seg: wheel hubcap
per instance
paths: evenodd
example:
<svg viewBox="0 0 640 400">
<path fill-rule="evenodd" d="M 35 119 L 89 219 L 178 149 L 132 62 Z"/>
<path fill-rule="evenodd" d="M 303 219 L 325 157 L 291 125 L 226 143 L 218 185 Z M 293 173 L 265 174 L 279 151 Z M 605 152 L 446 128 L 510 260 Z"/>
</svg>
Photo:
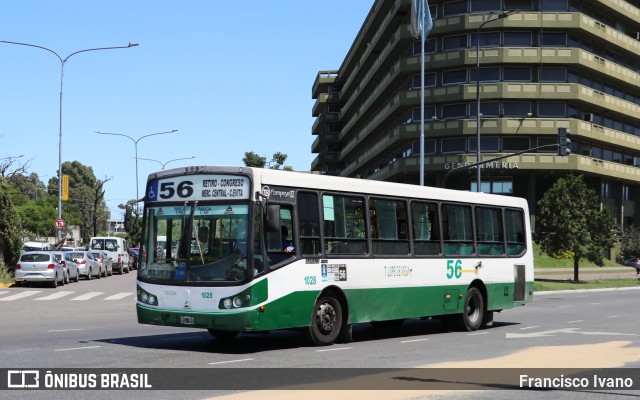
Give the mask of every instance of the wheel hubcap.
<svg viewBox="0 0 640 400">
<path fill-rule="evenodd" d="M 335 324 L 336 318 L 336 313 L 334 307 L 327 303 L 325 303 L 319 306 L 317 315 L 318 319 L 318 324 L 322 331 L 327 332 L 331 332 Z"/>
</svg>

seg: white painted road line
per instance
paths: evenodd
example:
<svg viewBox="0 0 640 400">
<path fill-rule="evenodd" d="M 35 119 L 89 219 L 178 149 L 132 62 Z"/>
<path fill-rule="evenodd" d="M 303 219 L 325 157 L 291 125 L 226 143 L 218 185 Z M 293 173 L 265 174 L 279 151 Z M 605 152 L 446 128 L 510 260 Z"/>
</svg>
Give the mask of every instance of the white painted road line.
<svg viewBox="0 0 640 400">
<path fill-rule="evenodd" d="M 316 350 L 316 352 L 326 352 L 335 351 L 348 350 L 353 348 L 351 347 L 345 347 L 341 348 L 336 348 L 320 350 Z"/>
<path fill-rule="evenodd" d="M 105 293 L 106 292 L 90 292 L 72 299 L 70 300 L 79 301 L 88 300 L 92 298 L 93 298 Z"/>
<path fill-rule="evenodd" d="M 0 298 L 0 301 L 10 301 L 24 298 L 29 297 L 42 292 L 40 291 L 24 291 L 26 292 L 21 292 L 11 296 Z"/>
<path fill-rule="evenodd" d="M 54 351 L 66 351 L 81 350 L 99 348 L 103 347 L 101 346 L 89 346 L 85 347 L 72 348 L 60 349 L 54 349 Z"/>
<path fill-rule="evenodd" d="M 134 294 L 131 292 L 122 292 L 115 295 L 110 296 L 105 298 L 104 300 L 119 300 L 129 296 L 131 296 Z"/>
<path fill-rule="evenodd" d="M 249 361 L 255 360 L 252 358 L 248 358 L 246 359 L 242 359 L 225 361 L 208 363 L 208 365 L 213 365 L 224 364 L 240 362 Z"/>
<path fill-rule="evenodd" d="M 83 331 L 86 329 L 82 328 L 73 328 L 69 329 L 53 330 L 49 330 L 46 332 L 51 333 L 63 332 L 76 331 Z"/>
<path fill-rule="evenodd" d="M 418 339 L 402 341 L 399 343 L 409 343 L 418 342 L 427 341 L 431 339 L 423 338 L 425 339 Z"/>
<path fill-rule="evenodd" d="M 34 299 L 34 300 L 43 301 L 53 300 L 61 298 L 69 295 L 76 292 L 70 291 L 61 291 L 42 297 Z"/>
</svg>

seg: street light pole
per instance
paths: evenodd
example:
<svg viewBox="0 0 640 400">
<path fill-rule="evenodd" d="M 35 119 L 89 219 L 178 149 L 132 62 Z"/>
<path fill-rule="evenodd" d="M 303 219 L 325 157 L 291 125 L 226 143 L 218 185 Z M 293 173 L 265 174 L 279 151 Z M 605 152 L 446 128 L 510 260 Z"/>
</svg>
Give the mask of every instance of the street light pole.
<svg viewBox="0 0 640 400">
<path fill-rule="evenodd" d="M 521 11 L 518 10 L 511 10 L 499 14 L 494 18 L 489 19 L 483 22 L 478 26 L 476 34 L 476 104 L 477 108 L 476 113 L 476 121 L 477 125 L 476 129 L 477 149 L 477 158 L 476 162 L 480 163 L 481 159 L 481 130 L 480 91 L 480 32 L 483 26 L 489 23 L 497 20 L 506 18 L 510 15 Z M 477 169 L 477 185 L 476 192 L 481 192 L 481 165 L 478 164 Z"/>
<path fill-rule="evenodd" d="M 91 51 L 120 49 L 124 49 L 137 46 L 139 45 L 136 43 L 130 43 L 126 46 L 122 46 L 106 47 L 85 49 L 73 52 L 65 57 L 64 58 L 55 51 L 45 47 L 37 45 L 25 43 L 0 40 L 0 43 L 12 44 L 37 48 L 48 51 L 56 56 L 60 62 L 61 67 L 60 74 L 59 112 L 59 132 L 58 155 L 58 171 L 57 175 L 58 179 L 58 218 L 62 218 L 62 153 L 62 126 L 63 104 L 63 92 L 64 70 L 65 64 L 71 57 L 77 54 Z M 62 235 L 62 231 L 58 231 L 58 240 L 60 240 Z"/>
<path fill-rule="evenodd" d="M 101 132 L 95 131 L 95 133 L 106 135 L 122 136 L 127 138 L 133 141 L 135 149 L 136 171 L 136 202 L 139 201 L 138 182 L 138 160 L 137 145 L 139 141 L 147 137 L 164 134 L 167 134 L 177 132 L 174 128 L 173 130 L 164 132 L 153 133 L 141 136 L 137 139 L 132 138 L 132 137 L 125 134 L 115 133 L 111 133 Z"/>
<path fill-rule="evenodd" d="M 152 161 L 159 163 L 162 167 L 162 170 L 164 170 L 166 165 L 174 161 L 192 159 L 197 157 L 195 156 L 190 156 L 192 157 L 188 157 L 173 159 L 168 161 L 164 163 L 163 163 L 160 161 L 154 159 L 142 158 L 137 158 L 141 160 Z"/>
</svg>

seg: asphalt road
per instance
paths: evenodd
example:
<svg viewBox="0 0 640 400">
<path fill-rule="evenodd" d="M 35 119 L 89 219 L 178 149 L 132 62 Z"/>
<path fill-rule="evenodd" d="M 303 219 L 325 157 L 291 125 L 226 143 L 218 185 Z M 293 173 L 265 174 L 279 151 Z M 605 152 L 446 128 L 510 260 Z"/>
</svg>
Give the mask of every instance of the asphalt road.
<svg viewBox="0 0 640 400">
<path fill-rule="evenodd" d="M 77 370 L 100 368 L 105 371 L 145 371 L 157 368 L 191 369 L 197 373 L 210 368 L 223 387 L 249 389 L 259 376 L 267 376 L 274 371 L 285 374 L 305 368 L 312 374 L 322 372 L 336 379 L 371 374 L 366 368 L 386 368 L 401 369 L 428 366 L 437 368 L 451 366 L 468 374 L 490 368 L 507 368 L 518 371 L 530 368 L 574 368 L 573 360 L 580 361 L 579 367 L 610 367 L 640 368 L 640 327 L 637 308 L 640 289 L 537 294 L 533 303 L 497 314 L 494 327 L 476 332 L 449 332 L 436 320 L 409 320 L 398 328 L 383 331 L 366 324 L 354 326 L 354 342 L 324 347 L 308 347 L 297 331 L 280 331 L 267 334 L 242 334 L 230 343 L 218 341 L 202 330 L 138 325 L 135 313 L 135 273 L 131 274 L 75 283 L 58 288 L 30 287 L 0 289 L 0 313 L 3 317 L 3 327 L 0 331 L 0 367 L 13 370 L 73 368 Z M 28 391 L 28 398 L 101 399 L 135 398 L 142 399 L 196 399 L 227 394 L 234 392 L 217 390 L 215 381 L 209 390 L 171 391 L 148 390 L 124 391 Z M 506 390 L 447 392 L 447 397 L 478 398 L 550 398 L 573 398 L 576 392 L 555 391 L 513 392 Z M 436 392 L 400 392 L 400 398 L 429 398 Z M 0 391 L 1 398 L 25 398 L 24 390 Z M 603 391 L 579 392 L 587 398 L 601 398 Z M 379 381 L 366 379 L 360 386 L 375 387 Z M 636 395 L 640 393 L 625 391 L 623 395 Z M 179 379 L 180 373 L 166 380 Z M 321 397 L 329 392 L 314 392 Z M 332 392 L 331 398 L 343 398 Z M 274 376 L 273 383 L 281 377 Z"/>
</svg>

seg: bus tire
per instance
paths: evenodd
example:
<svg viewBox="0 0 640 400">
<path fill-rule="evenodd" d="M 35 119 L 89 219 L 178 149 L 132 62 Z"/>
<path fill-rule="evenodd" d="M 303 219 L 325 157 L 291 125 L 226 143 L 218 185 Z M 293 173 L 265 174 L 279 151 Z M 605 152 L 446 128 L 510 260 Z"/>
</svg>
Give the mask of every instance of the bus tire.
<svg viewBox="0 0 640 400">
<path fill-rule="evenodd" d="M 311 316 L 311 323 L 307 333 L 307 339 L 314 345 L 328 345 L 334 343 L 337 339 L 342 329 L 343 322 L 342 307 L 339 301 L 330 294 L 323 294 L 315 303 Z"/>
<path fill-rule="evenodd" d="M 464 309 L 460 319 L 460 326 L 461 330 L 472 331 L 478 330 L 481 326 L 484 319 L 484 299 L 479 289 L 475 287 L 471 287 L 467 291 L 464 302 Z"/>
<path fill-rule="evenodd" d="M 239 333 L 239 331 L 231 331 L 223 330 L 211 329 L 207 329 L 209 333 L 210 334 L 214 337 L 220 340 L 230 340 L 237 336 Z"/>
</svg>

